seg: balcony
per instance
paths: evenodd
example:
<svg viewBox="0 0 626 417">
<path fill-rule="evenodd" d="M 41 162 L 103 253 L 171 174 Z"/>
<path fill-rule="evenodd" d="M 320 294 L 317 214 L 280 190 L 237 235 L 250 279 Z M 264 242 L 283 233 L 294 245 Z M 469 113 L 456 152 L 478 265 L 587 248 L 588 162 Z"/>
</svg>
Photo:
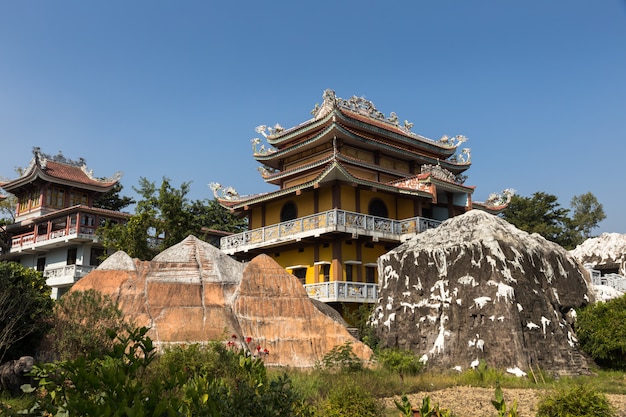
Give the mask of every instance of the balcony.
<svg viewBox="0 0 626 417">
<path fill-rule="evenodd" d="M 349 282 L 341 281 L 328 282 L 312 284 L 308 284 L 304 286 L 310 298 L 313 298 L 323 302 L 344 302 L 367 303 L 376 303 L 378 295 L 378 284 L 370 283 Z"/>
<path fill-rule="evenodd" d="M 335 209 L 324 212 L 228 236 L 221 238 L 220 243 L 221 250 L 230 255 L 258 248 L 268 247 L 309 237 L 317 237 L 325 233 L 342 232 L 351 234 L 355 237 L 361 235 L 370 236 L 375 240 L 381 239 L 390 241 L 403 242 L 413 235 L 438 226 L 441 222 L 436 220 L 420 217 L 415 217 L 402 220 L 395 220 Z"/>
<path fill-rule="evenodd" d="M 78 228 L 74 225 L 67 228 L 50 231 L 52 232 L 37 235 L 35 232 L 31 232 L 19 235 L 13 236 L 9 253 L 13 253 L 20 252 L 26 249 L 41 249 L 58 246 L 65 242 L 73 239 L 83 241 L 93 241 L 97 240 L 95 233 L 95 227 L 88 227 L 82 226 Z"/>
<path fill-rule="evenodd" d="M 51 287 L 59 287 L 73 284 L 93 270 L 96 266 L 80 265 L 68 265 L 61 267 L 45 269 L 43 275 L 46 280 L 47 285 Z"/>
</svg>

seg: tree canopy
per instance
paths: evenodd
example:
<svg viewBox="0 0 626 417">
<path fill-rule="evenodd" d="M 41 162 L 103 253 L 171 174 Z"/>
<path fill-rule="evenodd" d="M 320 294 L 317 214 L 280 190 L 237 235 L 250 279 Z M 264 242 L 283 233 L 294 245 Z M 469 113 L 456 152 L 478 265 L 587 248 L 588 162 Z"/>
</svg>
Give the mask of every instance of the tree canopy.
<svg viewBox="0 0 626 417">
<path fill-rule="evenodd" d="M 111 190 L 106 193 L 95 199 L 94 203 L 94 207 L 96 207 L 116 211 L 120 211 L 125 208 L 136 202 L 130 197 L 120 195 L 123 187 L 118 181 Z"/>
<path fill-rule="evenodd" d="M 598 227 L 598 223 L 606 217 L 602 207 L 591 192 L 572 198 L 571 205 L 574 210 L 574 216 L 570 217 L 570 209 L 561 207 L 556 196 L 542 192 L 536 192 L 531 197 L 513 196 L 507 208 L 502 215 L 504 219 L 518 228 L 529 233 L 538 233 L 545 238 L 562 246 L 567 249 L 572 249 L 589 237 L 592 229 Z"/>
<path fill-rule="evenodd" d="M 198 200 L 192 201 L 188 198 L 189 182 L 182 183 L 179 189 L 172 186 L 169 179 L 164 177 L 159 187 L 141 176 L 138 188 L 133 187 L 140 197 L 136 203 L 135 212 L 125 224 L 108 224 L 98 229 L 98 233 L 106 247 L 125 251 L 129 256 L 145 260 L 151 259 L 161 251 L 181 241 L 191 234 L 201 239 L 208 229 L 212 229 L 233 232 L 239 232 L 245 230 L 246 225 L 245 220 L 239 219 L 225 209 L 216 201 Z"/>
<path fill-rule="evenodd" d="M 32 348 L 38 345 L 40 339 L 47 328 L 46 320 L 52 312 L 53 301 L 50 297 L 50 289 L 46 284 L 45 280 L 40 272 L 26 268 L 15 262 L 0 262 L 0 363 L 5 356 L 12 358 L 22 356 L 28 348 L 32 354 Z"/>
</svg>

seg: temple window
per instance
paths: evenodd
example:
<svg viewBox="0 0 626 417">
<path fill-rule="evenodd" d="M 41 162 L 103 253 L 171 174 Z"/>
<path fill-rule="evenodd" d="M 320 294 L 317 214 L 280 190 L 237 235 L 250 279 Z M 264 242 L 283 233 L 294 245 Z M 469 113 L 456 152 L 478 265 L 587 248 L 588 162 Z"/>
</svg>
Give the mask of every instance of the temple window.
<svg viewBox="0 0 626 417">
<path fill-rule="evenodd" d="M 382 200 L 376 198 L 371 200 L 368 206 L 368 214 L 374 216 L 384 218 L 388 218 L 388 212 L 387 208 L 385 204 Z"/>
<path fill-rule="evenodd" d="M 77 252 L 77 248 L 70 248 L 69 250 L 68 248 L 67 255 L 66 264 L 69 265 L 74 265 L 76 264 Z"/>
<path fill-rule="evenodd" d="M 354 267 L 352 264 L 348 264 L 344 266 L 345 272 L 345 277 L 347 282 L 352 282 L 353 280 L 353 273 Z"/>
<path fill-rule="evenodd" d="M 318 270 L 318 282 L 329 282 L 330 280 L 330 262 L 326 261 L 321 261 L 319 262 L 315 262 L 315 265 L 317 265 L 319 269 Z"/>
<path fill-rule="evenodd" d="M 365 273 L 366 283 L 375 283 L 376 281 L 376 267 L 372 266 L 366 266 L 365 269 Z"/>
<path fill-rule="evenodd" d="M 306 276 L 307 268 L 297 268 L 293 270 L 293 275 L 296 276 L 303 285 L 306 283 Z"/>
<path fill-rule="evenodd" d="M 283 222 L 296 219 L 297 217 L 297 209 L 296 205 L 292 202 L 288 202 L 283 205 L 283 206 L 281 210 L 280 217 L 280 221 Z"/>
<path fill-rule="evenodd" d="M 46 205 L 55 208 L 64 208 L 65 202 L 65 190 L 55 187 L 50 187 L 47 194 L 46 199 Z"/>
<path fill-rule="evenodd" d="M 72 192 L 70 194 L 70 206 L 81 205 L 85 205 L 85 207 L 88 203 L 88 196 L 86 193 Z"/>
</svg>

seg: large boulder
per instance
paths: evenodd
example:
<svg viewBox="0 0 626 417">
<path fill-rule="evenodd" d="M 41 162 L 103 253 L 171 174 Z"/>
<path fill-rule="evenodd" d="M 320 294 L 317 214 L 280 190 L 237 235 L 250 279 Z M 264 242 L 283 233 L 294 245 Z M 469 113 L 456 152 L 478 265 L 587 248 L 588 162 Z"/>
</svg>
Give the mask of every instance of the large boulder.
<svg viewBox="0 0 626 417">
<path fill-rule="evenodd" d="M 260 255 L 247 264 L 235 261 L 213 246 L 190 235 L 180 243 L 162 252 L 151 261 L 139 261 L 122 252 L 115 253 L 73 287 L 72 291 L 95 289 L 111 296 L 116 300 L 128 319 L 136 325 L 150 327 L 149 334 L 158 347 L 183 343 L 202 343 L 211 340 L 231 340 L 256 354 L 257 348 L 270 353 L 263 358 L 267 365 L 310 368 L 335 346 L 350 342 L 356 354 L 364 360 L 369 360 L 372 354 L 370 349 L 352 337 L 344 326 L 321 312 L 312 303 L 298 279 L 288 273 L 269 257 Z"/>
<path fill-rule="evenodd" d="M 626 234 L 610 233 L 604 233 L 598 237 L 587 239 L 570 252 L 581 264 L 590 266 L 595 269 L 605 272 L 609 272 L 616 273 L 622 276 L 626 276 Z"/>
<path fill-rule="evenodd" d="M 381 278 L 379 300 L 373 315 L 373 324 L 384 345 L 415 351 L 432 369 L 466 369 L 484 360 L 487 365 L 516 372 L 532 367 L 561 374 L 587 373 L 588 364 L 578 349 L 571 318 L 574 309 L 593 301 L 588 275 L 568 252 L 538 235 L 521 231 L 499 218 L 476 209 L 443 222 L 439 227 L 420 234 L 378 259 L 378 267 Z"/>
</svg>

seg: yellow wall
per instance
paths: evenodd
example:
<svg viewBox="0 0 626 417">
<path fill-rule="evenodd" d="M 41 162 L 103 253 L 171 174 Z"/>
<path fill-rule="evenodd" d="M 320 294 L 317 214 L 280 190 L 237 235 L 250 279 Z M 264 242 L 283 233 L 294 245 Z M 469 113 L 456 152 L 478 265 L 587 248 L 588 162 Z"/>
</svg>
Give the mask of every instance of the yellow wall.
<svg viewBox="0 0 626 417">
<path fill-rule="evenodd" d="M 366 190 L 362 190 L 360 194 L 360 204 L 362 213 L 367 213 L 369 204 L 371 200 L 376 198 L 382 200 L 385 204 L 388 211 L 388 215 L 390 219 L 395 219 L 396 211 L 395 198 L 391 195 L 385 193 L 379 192 L 375 192 Z"/>
</svg>

